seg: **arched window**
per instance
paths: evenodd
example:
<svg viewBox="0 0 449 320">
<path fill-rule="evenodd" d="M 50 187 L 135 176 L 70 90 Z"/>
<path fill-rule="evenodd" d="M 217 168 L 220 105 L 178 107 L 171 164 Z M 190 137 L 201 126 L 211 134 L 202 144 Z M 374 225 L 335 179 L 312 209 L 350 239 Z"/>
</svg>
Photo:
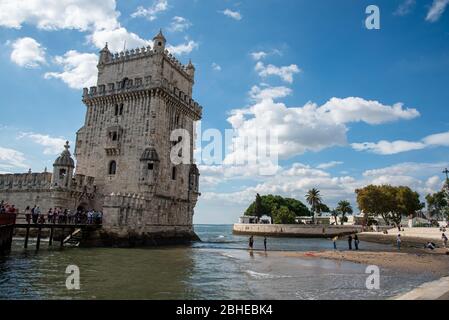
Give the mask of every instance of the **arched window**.
<svg viewBox="0 0 449 320">
<path fill-rule="evenodd" d="M 116 170 L 117 166 L 116 165 L 116 161 L 111 161 L 109 164 L 109 175 L 114 175 L 116 174 Z"/>
<path fill-rule="evenodd" d="M 117 132 L 113 132 L 112 135 L 112 141 L 117 141 L 118 140 L 118 136 Z"/>
<path fill-rule="evenodd" d="M 128 79 L 126 76 L 122 81 L 121 84 L 121 89 L 125 89 L 126 85 L 127 85 Z"/>
<path fill-rule="evenodd" d="M 176 180 L 176 167 L 173 167 L 172 170 L 172 180 Z"/>
<path fill-rule="evenodd" d="M 122 115 L 123 114 L 124 104 L 123 103 L 121 104 L 120 105 L 119 115 Z"/>
<path fill-rule="evenodd" d="M 114 111 L 115 116 L 117 116 L 119 112 L 119 107 L 117 103 L 115 106 L 115 113 Z"/>
</svg>

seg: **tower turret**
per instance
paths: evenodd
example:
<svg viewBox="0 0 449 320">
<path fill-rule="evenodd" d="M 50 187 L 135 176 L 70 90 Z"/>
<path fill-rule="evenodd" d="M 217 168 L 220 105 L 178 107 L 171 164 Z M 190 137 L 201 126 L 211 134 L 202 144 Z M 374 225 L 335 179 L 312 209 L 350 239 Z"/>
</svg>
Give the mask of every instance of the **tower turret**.
<svg viewBox="0 0 449 320">
<path fill-rule="evenodd" d="M 100 52 L 99 62 L 98 65 L 99 67 L 106 63 L 107 63 L 112 59 L 112 55 L 108 48 L 108 43 L 106 42 L 105 46 Z"/>
<path fill-rule="evenodd" d="M 67 140 L 64 147 L 65 149 L 61 154 L 55 161 L 53 165 L 52 188 L 67 188 L 71 187 L 71 183 L 73 174 L 73 171 L 75 167 L 74 161 L 71 156 L 71 154 L 69 150 L 70 146 Z"/>
<path fill-rule="evenodd" d="M 153 50 L 157 52 L 164 52 L 165 50 L 166 43 L 166 39 L 163 34 L 161 29 L 157 35 L 153 38 Z"/>
<path fill-rule="evenodd" d="M 189 76 L 190 76 L 193 81 L 194 79 L 195 73 L 195 69 L 194 65 L 193 65 L 191 60 L 189 60 L 189 63 L 186 67 L 186 71 Z"/>
</svg>

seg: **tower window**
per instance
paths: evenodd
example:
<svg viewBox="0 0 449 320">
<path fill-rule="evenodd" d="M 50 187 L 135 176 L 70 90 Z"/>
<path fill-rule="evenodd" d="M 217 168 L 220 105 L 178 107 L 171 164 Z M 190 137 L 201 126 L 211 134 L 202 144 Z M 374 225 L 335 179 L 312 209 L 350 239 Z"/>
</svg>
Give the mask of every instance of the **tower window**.
<svg viewBox="0 0 449 320">
<path fill-rule="evenodd" d="M 112 141 L 117 141 L 118 140 L 118 136 L 117 132 L 113 132 L 112 135 Z"/>
<path fill-rule="evenodd" d="M 152 163 L 148 163 L 148 170 L 152 171 L 154 168 L 154 164 Z"/>
<path fill-rule="evenodd" d="M 124 105 L 122 104 L 124 103 L 120 104 L 119 115 L 122 115 L 123 113 Z"/>
<path fill-rule="evenodd" d="M 176 176 L 177 172 L 176 171 L 176 167 L 173 167 L 172 170 L 172 180 L 176 180 Z"/>
<path fill-rule="evenodd" d="M 109 165 L 109 175 L 115 175 L 116 173 L 116 167 L 117 169 L 116 161 L 111 161 Z"/>
<path fill-rule="evenodd" d="M 117 116 L 119 112 L 119 107 L 117 103 L 115 106 L 115 114 L 114 112 L 115 116 Z"/>
<path fill-rule="evenodd" d="M 158 42 L 158 46 L 162 46 L 162 42 Z"/>
<path fill-rule="evenodd" d="M 60 169 L 59 172 L 59 178 L 62 179 L 66 176 L 66 169 Z"/>
</svg>

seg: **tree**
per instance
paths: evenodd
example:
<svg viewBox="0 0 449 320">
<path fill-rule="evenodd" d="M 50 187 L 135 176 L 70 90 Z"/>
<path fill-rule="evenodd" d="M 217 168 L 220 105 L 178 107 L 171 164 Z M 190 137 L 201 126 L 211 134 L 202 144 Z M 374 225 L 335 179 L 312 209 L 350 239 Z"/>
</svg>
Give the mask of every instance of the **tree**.
<svg viewBox="0 0 449 320">
<path fill-rule="evenodd" d="M 319 189 L 312 188 L 314 189 L 309 190 L 307 194 L 306 195 L 306 199 L 307 203 L 311 206 L 311 209 L 313 213 L 313 222 L 315 222 L 315 215 L 319 213 L 321 208 L 322 200 Z"/>
<path fill-rule="evenodd" d="M 260 210 L 258 211 L 261 216 L 266 215 L 274 218 L 274 213 L 278 210 L 283 206 L 287 207 L 287 208 L 297 216 L 311 216 L 312 214 L 307 207 L 307 206 L 300 201 L 290 198 L 284 198 L 280 196 L 270 195 L 260 196 Z M 257 197 L 255 201 L 249 206 L 245 212 L 245 215 L 250 216 L 256 216 Z"/>
<path fill-rule="evenodd" d="M 352 206 L 351 205 L 349 201 L 344 200 L 339 202 L 337 207 L 336 209 L 337 213 L 341 214 L 341 225 L 343 225 L 345 221 L 346 219 L 347 221 L 346 215 L 348 214 L 352 214 L 353 212 Z"/>
<path fill-rule="evenodd" d="M 420 202 L 418 193 L 413 191 L 408 187 L 404 186 L 395 187 L 388 185 L 377 186 L 371 185 L 361 189 L 356 190 L 357 196 L 357 201 L 359 208 L 365 213 L 365 217 L 368 221 L 368 215 L 382 216 L 387 225 L 394 223 L 395 225 L 399 225 L 403 216 L 411 215 L 415 215 L 416 211 L 421 209 L 425 206 Z"/>
<path fill-rule="evenodd" d="M 391 225 L 390 224 L 388 213 L 390 212 L 394 199 L 391 195 L 384 192 L 383 191 L 381 186 L 369 185 L 369 186 L 356 190 L 357 197 L 357 201 L 359 209 L 364 212 L 365 216 L 365 224 L 369 221 L 371 217 L 375 217 L 382 216 L 382 217 L 387 225 Z"/>
<path fill-rule="evenodd" d="M 398 226 L 401 221 L 403 216 L 409 216 L 414 217 L 417 211 L 423 209 L 426 205 L 420 201 L 420 197 L 418 193 L 413 191 L 409 187 L 403 186 L 398 187 L 394 188 L 395 192 L 395 202 L 396 206 L 392 211 L 392 219 Z"/>
<path fill-rule="evenodd" d="M 437 192 L 433 194 L 429 194 L 426 196 L 427 208 L 430 217 L 437 217 L 438 219 L 446 215 L 446 213 L 448 210 L 449 203 L 447 195 L 447 193 L 443 190 L 444 191 Z"/>
<path fill-rule="evenodd" d="M 283 206 L 277 210 L 274 214 L 273 220 L 274 219 L 274 224 L 294 224 L 295 222 L 295 214 L 288 208 L 289 207 Z"/>
<path fill-rule="evenodd" d="M 254 211 L 254 215 L 260 218 L 261 217 L 263 216 L 262 200 L 259 193 L 257 193 L 255 202 Z"/>
</svg>

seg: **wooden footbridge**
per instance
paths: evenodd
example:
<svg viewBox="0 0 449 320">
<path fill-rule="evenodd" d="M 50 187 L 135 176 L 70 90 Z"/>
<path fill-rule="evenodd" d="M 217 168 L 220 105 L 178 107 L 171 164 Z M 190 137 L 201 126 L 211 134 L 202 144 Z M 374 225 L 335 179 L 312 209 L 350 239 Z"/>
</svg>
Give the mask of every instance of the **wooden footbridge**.
<svg viewBox="0 0 449 320">
<path fill-rule="evenodd" d="M 86 235 L 101 228 L 102 224 L 74 223 L 34 223 L 30 221 L 27 222 L 24 216 L 22 219 L 14 214 L 0 214 L 0 237 L 3 241 L 0 242 L 0 252 L 9 251 L 11 248 L 14 231 L 24 234 L 24 248 L 28 248 L 30 236 L 32 235 L 36 237 L 36 250 L 37 252 L 40 248 L 42 240 L 44 234 L 48 236 L 48 245 L 53 247 L 55 240 L 55 236 L 57 233 L 57 239 L 60 247 L 69 246 L 78 246 Z"/>
</svg>

